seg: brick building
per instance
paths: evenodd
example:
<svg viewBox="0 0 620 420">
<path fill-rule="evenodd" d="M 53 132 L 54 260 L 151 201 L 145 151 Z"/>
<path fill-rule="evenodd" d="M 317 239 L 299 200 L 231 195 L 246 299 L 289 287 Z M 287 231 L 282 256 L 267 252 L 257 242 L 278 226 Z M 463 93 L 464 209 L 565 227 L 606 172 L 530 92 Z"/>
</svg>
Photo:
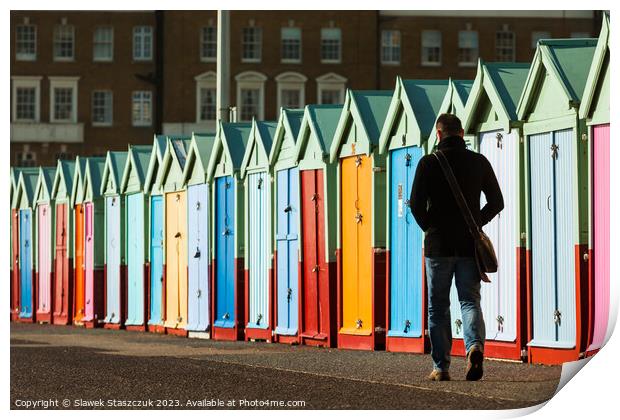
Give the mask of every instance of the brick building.
<svg viewBox="0 0 620 420">
<path fill-rule="evenodd" d="M 18 165 L 52 164 L 57 158 L 71 158 L 76 155 L 102 155 L 107 150 L 124 150 L 127 143 L 151 143 L 154 132 L 181 133 L 213 131 L 215 125 L 216 11 L 67 12 L 59 11 L 11 11 L 11 163 Z M 297 107 L 309 103 L 336 103 L 343 100 L 345 88 L 366 89 L 391 89 L 397 75 L 407 78 L 474 78 L 476 60 L 530 61 L 538 38 L 597 35 L 601 15 L 590 11 L 487 11 L 457 12 L 437 11 L 233 11 L 230 18 L 231 72 L 230 99 L 239 120 L 252 118 L 275 120 L 280 106 Z"/>
</svg>

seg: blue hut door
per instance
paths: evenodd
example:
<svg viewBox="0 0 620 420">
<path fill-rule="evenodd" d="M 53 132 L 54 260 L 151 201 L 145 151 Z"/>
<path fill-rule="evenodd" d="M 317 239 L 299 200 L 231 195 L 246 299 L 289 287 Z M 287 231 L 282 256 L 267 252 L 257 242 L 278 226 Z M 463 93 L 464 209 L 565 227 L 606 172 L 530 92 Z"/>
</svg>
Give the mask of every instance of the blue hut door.
<svg viewBox="0 0 620 420">
<path fill-rule="evenodd" d="M 422 156 L 422 149 L 418 147 L 407 147 L 392 151 L 390 161 L 390 322 L 388 336 L 401 337 L 420 337 L 422 333 L 422 290 L 423 286 L 422 269 L 422 257 L 423 239 L 422 232 L 411 214 L 409 203 L 409 199 L 416 168 Z"/>
<path fill-rule="evenodd" d="M 163 321 L 162 316 L 162 306 L 163 296 L 162 292 L 163 280 L 163 219 L 162 196 L 151 196 L 150 217 L 151 221 L 150 234 L 150 285 L 151 289 L 150 296 L 150 324 L 160 325 Z"/>
<path fill-rule="evenodd" d="M 209 326 L 209 286 L 210 282 L 209 269 L 209 216 L 208 185 L 204 184 L 188 186 L 188 309 L 188 323 L 185 329 L 193 331 L 206 331 Z"/>
<path fill-rule="evenodd" d="M 249 223 L 248 227 L 249 237 L 248 243 L 249 259 L 248 263 L 249 275 L 249 311 L 248 328 L 269 328 L 269 301 L 268 264 L 270 247 L 268 239 L 268 220 L 270 216 L 269 201 L 269 180 L 266 172 L 248 174 L 248 195 L 249 199 L 248 210 Z"/>
<path fill-rule="evenodd" d="M 127 304 L 128 310 L 126 323 L 129 325 L 144 325 L 144 271 L 143 266 L 145 258 L 144 253 L 144 196 L 140 193 L 136 193 L 127 196 L 127 257 L 128 261 L 127 296 Z"/>
<path fill-rule="evenodd" d="M 530 153 L 531 213 L 532 292 L 533 328 L 533 345 L 568 348 L 575 346 L 575 279 L 573 227 L 574 173 L 575 157 L 572 130 L 557 131 L 529 136 Z"/>
<path fill-rule="evenodd" d="M 216 302 L 214 326 L 224 328 L 233 328 L 235 324 L 235 312 L 234 308 L 235 290 L 234 232 L 234 217 L 235 211 L 233 178 L 229 176 L 216 178 L 215 228 L 216 258 Z"/>
<path fill-rule="evenodd" d="M 106 239 L 107 237 L 106 247 L 106 323 L 119 323 L 121 306 L 120 297 L 120 257 L 121 253 L 120 224 L 120 198 L 116 197 L 106 197 Z"/>
<path fill-rule="evenodd" d="M 277 262 L 277 320 L 276 333 L 283 335 L 296 335 L 298 328 L 298 223 L 299 201 L 299 173 L 297 167 L 277 171 L 277 205 L 276 214 L 277 222 L 276 240 Z"/>
<path fill-rule="evenodd" d="M 32 213 L 30 209 L 22 209 L 20 212 L 20 234 L 19 238 L 20 244 L 20 309 L 19 318 L 31 318 L 33 314 L 32 295 L 32 218 Z"/>
</svg>

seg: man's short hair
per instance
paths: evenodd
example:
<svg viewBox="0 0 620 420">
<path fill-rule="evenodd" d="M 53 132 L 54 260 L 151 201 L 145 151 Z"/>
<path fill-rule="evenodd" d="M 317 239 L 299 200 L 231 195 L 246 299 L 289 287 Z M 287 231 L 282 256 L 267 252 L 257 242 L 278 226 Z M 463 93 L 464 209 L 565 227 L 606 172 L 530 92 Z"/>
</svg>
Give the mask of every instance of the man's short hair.
<svg viewBox="0 0 620 420">
<path fill-rule="evenodd" d="M 437 118 L 436 128 L 441 130 L 445 137 L 459 135 L 462 130 L 462 124 L 460 120 L 455 114 L 445 113 L 440 115 L 438 119 Z"/>
</svg>

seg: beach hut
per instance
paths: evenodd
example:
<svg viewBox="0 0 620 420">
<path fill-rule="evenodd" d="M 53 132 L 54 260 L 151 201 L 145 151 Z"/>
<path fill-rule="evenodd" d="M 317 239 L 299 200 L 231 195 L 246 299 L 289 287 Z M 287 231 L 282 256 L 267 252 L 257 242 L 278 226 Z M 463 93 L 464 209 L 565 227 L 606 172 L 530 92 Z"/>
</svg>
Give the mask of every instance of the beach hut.
<svg viewBox="0 0 620 420">
<path fill-rule="evenodd" d="M 148 247 L 149 283 L 148 310 L 149 316 L 147 326 L 148 332 L 165 333 L 164 321 L 165 295 L 163 286 L 164 282 L 163 227 L 163 198 L 161 189 L 155 187 L 155 182 L 158 176 L 162 161 L 167 148 L 167 137 L 162 135 L 155 135 L 144 184 L 144 192 L 149 201 L 148 234 L 149 234 Z"/>
<path fill-rule="evenodd" d="M 338 237 L 337 246 L 338 300 L 338 347 L 356 349 L 382 349 L 385 343 L 386 325 L 385 321 L 386 301 L 386 286 L 385 282 L 386 266 L 386 233 L 385 229 L 386 211 L 386 166 L 385 156 L 379 153 L 379 138 L 393 95 L 393 91 L 356 91 L 348 90 L 342 112 L 330 151 L 330 162 L 338 162 L 337 199 L 338 204 L 337 227 Z"/>
<path fill-rule="evenodd" d="M 211 294 L 211 267 L 210 226 L 211 214 L 210 189 L 207 180 L 207 169 L 215 138 L 215 134 L 200 134 L 194 133 L 190 142 L 183 174 L 182 182 L 187 187 L 188 213 L 188 223 L 189 229 L 187 234 L 188 244 L 187 262 L 188 266 L 188 314 L 186 327 L 189 337 L 210 338 Z"/>
<path fill-rule="evenodd" d="M 610 83 L 609 16 L 604 14 L 602 27 L 587 80 L 579 111 L 579 119 L 585 119 L 588 130 L 587 137 L 590 141 L 589 151 L 590 202 L 589 235 L 590 307 L 589 315 L 591 328 L 589 332 L 587 355 L 592 354 L 598 351 L 604 343 L 607 335 L 610 303 L 610 161 Z"/>
<path fill-rule="evenodd" d="M 127 158 L 120 182 L 120 193 L 125 199 L 126 222 L 125 227 L 125 245 L 127 273 L 126 290 L 126 318 L 123 318 L 126 330 L 146 331 L 148 316 L 147 294 L 148 290 L 148 265 L 147 261 L 148 249 L 148 198 L 144 191 L 144 185 L 145 177 L 152 152 L 153 146 L 149 145 L 129 145 Z"/>
<path fill-rule="evenodd" d="M 273 321 L 272 246 L 271 223 L 272 216 L 271 205 L 272 178 L 269 163 L 269 155 L 278 122 L 253 121 L 251 130 L 241 165 L 240 176 L 244 181 L 245 188 L 244 235 L 245 250 L 244 254 L 245 292 L 245 340 L 251 340 L 258 339 L 270 342 L 272 338 Z"/>
<path fill-rule="evenodd" d="M 77 156 L 74 168 L 73 182 L 71 190 L 71 207 L 73 208 L 74 234 L 74 269 L 73 298 L 73 324 L 83 326 L 82 318 L 84 317 L 85 307 L 84 291 L 85 287 L 84 272 L 85 265 L 84 254 L 84 242 L 85 237 L 84 228 L 84 207 L 83 203 L 84 197 L 84 179 L 86 164 L 86 158 Z"/>
<path fill-rule="evenodd" d="M 379 153 L 386 155 L 387 178 L 386 199 L 387 204 L 386 219 L 387 245 L 386 267 L 387 297 L 386 320 L 387 326 L 386 351 L 403 351 L 423 353 L 428 345 L 425 333 L 427 328 L 423 244 L 423 233 L 411 213 L 409 199 L 417 166 L 425 151 L 427 139 L 434 130 L 434 124 L 443 101 L 450 87 L 450 80 L 404 80 L 398 77 L 386 119 L 379 140 Z"/>
<path fill-rule="evenodd" d="M 526 214 L 529 218 L 526 233 L 528 266 L 529 360 L 534 363 L 558 364 L 579 359 L 585 350 L 588 331 L 588 145 L 587 127 L 584 120 L 579 118 L 579 108 L 597 43 L 597 39 L 558 39 L 554 40 L 540 40 L 517 109 L 517 118 L 524 121 L 523 127 L 526 161 Z"/>
<path fill-rule="evenodd" d="M 530 63 L 488 63 L 479 61 L 476 78 L 469 97 L 463 119 L 463 127 L 466 135 L 473 139 L 473 147 L 489 160 L 498 180 L 504 199 L 504 210 L 483 228 L 492 241 L 498 257 L 499 265 L 497 273 L 489 273 L 490 283 L 481 283 L 481 302 L 486 328 L 485 356 L 518 360 L 526 357 L 527 332 L 526 325 L 526 271 L 525 238 L 520 234 L 525 231 L 524 196 L 525 198 L 522 122 L 517 119 L 516 107 L 529 71 Z M 453 354 L 465 355 L 460 307 L 456 288 L 453 286 L 451 306 L 452 324 L 454 343 L 452 348 Z"/>
<path fill-rule="evenodd" d="M 342 110 L 342 105 L 306 105 L 295 148 L 294 158 L 299 170 L 300 184 L 301 241 L 300 252 L 301 263 L 300 308 L 299 328 L 301 344 L 325 347 L 334 347 L 337 342 L 337 306 L 336 261 L 335 257 L 336 239 L 337 162 L 330 162 L 329 152 Z"/>
<path fill-rule="evenodd" d="M 243 255 L 244 239 L 243 235 L 244 189 L 240 174 L 240 168 L 252 125 L 251 123 L 219 123 L 217 130 L 215 140 L 207 170 L 207 181 L 213 185 L 211 201 L 213 203 L 211 240 L 214 254 L 212 263 L 213 271 L 211 288 L 212 300 L 212 327 L 211 338 L 218 340 L 236 340 L 243 339 L 245 322 L 244 315 L 244 296 Z"/>
<path fill-rule="evenodd" d="M 71 324 L 73 316 L 73 284 L 74 276 L 73 259 L 74 229 L 73 220 L 74 213 L 71 198 L 71 194 L 75 169 L 75 161 L 58 160 L 52 190 L 52 199 L 54 203 L 54 213 L 55 217 L 53 230 L 55 234 L 54 245 L 54 259 L 53 304 L 53 323 L 57 325 L 66 325 Z"/>
<path fill-rule="evenodd" d="M 36 236 L 35 281 L 37 293 L 36 306 L 36 320 L 41 323 L 51 323 L 53 312 L 53 274 L 54 266 L 53 261 L 54 247 L 54 203 L 52 197 L 53 182 L 55 175 L 56 167 L 41 167 L 34 193 L 33 203 L 36 219 Z"/>
<path fill-rule="evenodd" d="M 450 113 L 455 115 L 463 121 L 466 104 L 473 84 L 473 80 L 457 80 L 449 79 L 449 87 L 438 111 L 437 112 L 437 118 L 444 113 Z M 439 140 L 437 136 L 434 128 L 429 135 L 427 146 L 427 153 L 430 153 L 434 151 Z M 469 147 L 472 148 L 473 141 L 470 137 L 466 135 L 465 140 Z M 436 125 L 436 119 L 433 125 L 433 129 Z"/>
<path fill-rule="evenodd" d="M 19 234 L 19 210 L 14 203 L 13 199 L 16 191 L 19 178 L 22 171 L 31 172 L 37 172 L 38 168 L 32 168 L 12 167 L 10 172 L 11 182 L 10 186 L 11 212 L 11 220 L 10 231 L 11 238 L 10 242 L 11 256 L 11 306 L 10 310 L 11 314 L 11 320 L 16 320 L 19 318 L 20 306 L 20 276 L 19 261 L 20 257 Z"/>
<path fill-rule="evenodd" d="M 104 299 L 105 303 L 104 312 L 104 327 L 110 329 L 117 329 L 121 328 L 125 319 L 127 268 L 125 262 L 126 258 L 125 247 L 129 245 L 125 236 L 126 208 L 121 194 L 120 181 L 127 159 L 127 152 L 107 151 L 101 182 L 101 189 L 100 193 L 103 197 L 104 203 L 104 230 L 105 234 L 104 261 Z"/>
<path fill-rule="evenodd" d="M 82 205 L 84 212 L 84 314 L 81 321 L 88 328 L 102 327 L 104 319 L 104 275 L 103 271 L 105 246 L 104 212 L 105 204 L 101 192 L 102 175 L 104 171 L 106 159 L 102 157 L 88 157 L 85 164 Z"/>
<path fill-rule="evenodd" d="M 274 252 L 275 296 L 275 329 L 274 340 L 278 342 L 291 343 L 299 343 L 299 282 L 300 278 L 299 243 L 300 219 L 299 173 L 294 156 L 295 146 L 304 111 L 303 109 L 286 109 L 282 107 L 269 159 L 274 178 L 273 200 L 274 218 L 274 232 L 275 246 Z"/>
<path fill-rule="evenodd" d="M 35 226 L 33 214 L 33 202 L 34 194 L 39 174 L 38 167 L 31 170 L 23 170 L 20 172 L 13 198 L 13 203 L 12 207 L 18 211 L 19 225 L 18 224 L 19 240 L 17 248 L 19 263 L 19 308 L 18 321 L 23 322 L 34 322 L 36 319 L 36 313 L 35 309 L 37 296 L 36 283 L 34 279 L 34 265 L 35 251 L 33 250 Z"/>
<path fill-rule="evenodd" d="M 188 249 L 187 234 L 188 230 L 187 219 L 187 196 L 185 187 L 183 183 L 183 170 L 185 166 L 187 151 L 192 137 L 186 136 L 168 136 L 168 142 L 154 188 L 161 190 L 164 196 L 164 269 L 165 275 L 164 279 L 165 301 L 164 324 L 167 333 L 182 336 L 187 335 L 187 275 L 187 261 Z"/>
</svg>

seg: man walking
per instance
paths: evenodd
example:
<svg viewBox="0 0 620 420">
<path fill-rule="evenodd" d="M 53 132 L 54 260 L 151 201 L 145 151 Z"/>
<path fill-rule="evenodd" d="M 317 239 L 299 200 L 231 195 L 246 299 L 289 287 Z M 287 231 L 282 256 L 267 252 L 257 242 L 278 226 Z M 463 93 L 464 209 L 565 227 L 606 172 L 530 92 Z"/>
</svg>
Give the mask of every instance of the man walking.
<svg viewBox="0 0 620 420">
<path fill-rule="evenodd" d="M 436 157 L 432 154 L 421 158 L 416 171 L 410 199 L 411 210 L 418 224 L 425 233 L 425 262 L 428 290 L 428 316 L 432 358 L 434 368 L 428 379 L 440 381 L 449 379 L 450 356 L 452 341 L 450 306 L 450 288 L 454 275 L 462 314 L 464 338 L 467 360 L 466 380 L 478 380 L 482 377 L 485 328 L 480 301 L 481 276 L 474 256 L 474 240 Z M 467 149 L 463 138 L 464 132 L 459 119 L 453 114 L 442 114 L 438 119 L 436 126 L 439 142 L 437 148 L 443 153 L 452 169 L 475 220 L 479 226 L 483 226 L 493 219 L 504 207 L 503 199 L 498 182 L 489 161 L 482 155 Z M 480 210 L 481 191 L 485 194 L 487 204 Z"/>
</svg>

